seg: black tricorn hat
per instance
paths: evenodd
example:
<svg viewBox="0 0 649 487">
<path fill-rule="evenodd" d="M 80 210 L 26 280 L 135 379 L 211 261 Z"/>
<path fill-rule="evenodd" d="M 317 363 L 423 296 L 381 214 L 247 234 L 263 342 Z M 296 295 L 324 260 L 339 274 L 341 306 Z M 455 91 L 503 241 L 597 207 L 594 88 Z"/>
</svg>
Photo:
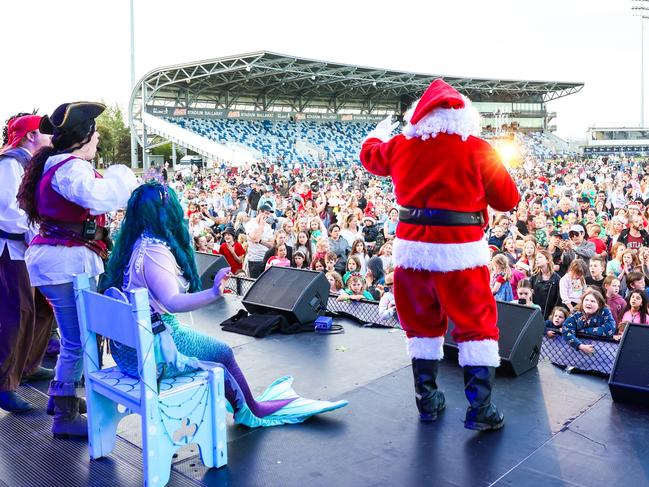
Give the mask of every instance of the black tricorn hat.
<svg viewBox="0 0 649 487">
<path fill-rule="evenodd" d="M 52 135 L 59 131 L 67 131 L 77 126 L 86 121 L 95 119 L 105 110 L 106 106 L 102 103 L 90 102 L 75 102 L 71 103 L 65 103 L 56 108 L 52 114 L 44 116 L 41 121 L 39 129 L 41 133 Z"/>
</svg>

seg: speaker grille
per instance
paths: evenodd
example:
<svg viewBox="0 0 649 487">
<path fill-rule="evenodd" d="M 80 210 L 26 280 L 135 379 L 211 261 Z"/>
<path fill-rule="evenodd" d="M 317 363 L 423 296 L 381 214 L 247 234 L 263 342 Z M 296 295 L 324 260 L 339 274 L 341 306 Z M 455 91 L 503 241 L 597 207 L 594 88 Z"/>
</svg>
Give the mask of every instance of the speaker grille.
<svg viewBox="0 0 649 487">
<path fill-rule="evenodd" d="M 524 306 L 520 306 L 513 304 L 505 306 L 501 303 L 498 303 L 498 326 L 500 331 L 499 348 L 501 357 L 508 357 L 510 356 L 521 331 L 523 329 L 534 314 L 534 309 Z"/>
<path fill-rule="evenodd" d="M 623 346 L 618 350 L 617 364 L 615 370 L 614 375 L 611 380 L 613 382 L 633 385 L 643 387 L 649 387 L 649 366 L 647 366 L 647 356 L 649 348 L 649 326 L 643 325 L 630 325 L 625 338 Z"/>
</svg>

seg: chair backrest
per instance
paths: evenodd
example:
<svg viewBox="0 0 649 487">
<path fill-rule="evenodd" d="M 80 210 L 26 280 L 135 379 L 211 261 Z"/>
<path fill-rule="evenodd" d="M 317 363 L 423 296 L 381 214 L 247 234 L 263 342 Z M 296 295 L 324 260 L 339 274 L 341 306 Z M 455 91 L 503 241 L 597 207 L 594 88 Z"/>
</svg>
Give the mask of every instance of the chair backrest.
<svg viewBox="0 0 649 487">
<path fill-rule="evenodd" d="M 91 290 L 89 278 L 86 274 L 79 274 L 74 277 L 75 298 L 84 351 L 84 367 L 86 375 L 99 369 L 99 359 L 96 338 L 97 333 L 129 347 L 136 349 L 138 358 L 138 370 L 140 370 L 142 383 L 148 387 L 153 387 L 156 383 L 156 371 L 148 294 L 146 289 L 137 289 L 128 293 L 129 304 L 113 297 L 100 294 Z"/>
</svg>

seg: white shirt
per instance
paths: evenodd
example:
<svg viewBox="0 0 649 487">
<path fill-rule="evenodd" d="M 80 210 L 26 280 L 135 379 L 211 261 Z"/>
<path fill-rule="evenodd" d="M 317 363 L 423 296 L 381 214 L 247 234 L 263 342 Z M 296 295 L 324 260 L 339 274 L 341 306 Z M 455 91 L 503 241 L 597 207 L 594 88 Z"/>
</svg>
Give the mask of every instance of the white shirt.
<svg viewBox="0 0 649 487">
<path fill-rule="evenodd" d="M 91 215 L 100 215 L 126 206 L 131 193 L 137 185 L 136 177 L 130 169 L 123 165 L 114 165 L 109 167 L 102 178 L 95 178 L 94 169 L 90 162 L 79 159 L 74 159 L 60 167 L 56 172 L 52 181 L 52 188 L 66 199 L 90 211 Z M 84 246 L 74 247 L 43 245 L 29 246 L 25 256 L 32 286 L 56 285 L 71 282 L 75 274 L 86 273 L 92 278 L 104 272 L 103 262 L 99 256 Z M 70 156 L 70 154 L 61 154 L 50 157 L 45 163 L 44 172 Z"/>
<path fill-rule="evenodd" d="M 9 256 L 11 260 L 24 260 L 25 251 L 27 247 L 26 244 L 35 234 L 34 230 L 28 225 L 26 213 L 18 207 L 17 195 L 24 173 L 22 165 L 15 159 L 11 157 L 5 157 L 0 160 L 0 229 L 8 233 L 21 234 L 26 233 L 25 242 L 4 239 L 0 237 L 0 255 L 3 255 L 6 246 L 9 252 Z M 24 152 L 25 150 L 31 158 L 32 154 L 28 150 L 21 148 Z"/>
<path fill-rule="evenodd" d="M 248 261 L 259 262 L 263 261 L 265 254 L 268 249 L 269 248 L 260 243 L 253 242 L 252 238 L 248 238 L 248 248 L 247 257 Z M 260 240 L 267 241 L 272 241 L 273 237 L 273 233 L 269 224 L 265 223 Z M 246 233 L 249 237 L 253 233 L 258 229 L 258 224 L 255 218 L 246 223 L 245 228 Z"/>
</svg>

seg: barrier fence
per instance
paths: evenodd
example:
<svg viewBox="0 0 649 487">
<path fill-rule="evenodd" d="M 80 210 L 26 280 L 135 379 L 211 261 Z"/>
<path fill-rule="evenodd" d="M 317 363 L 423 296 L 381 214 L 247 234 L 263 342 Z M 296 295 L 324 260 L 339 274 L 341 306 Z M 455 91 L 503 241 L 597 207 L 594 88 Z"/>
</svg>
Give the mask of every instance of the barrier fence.
<svg viewBox="0 0 649 487">
<path fill-rule="evenodd" d="M 611 340 L 578 335 L 585 345 L 594 345 L 595 349 L 594 353 L 590 355 L 575 350 L 567 344 L 563 337 L 557 336 L 553 338 L 543 337 L 540 355 L 541 360 L 545 360 L 570 370 L 575 369 L 609 375 L 617 354 L 619 343 Z M 343 316 L 354 320 L 365 326 L 380 326 L 401 328 L 397 316 L 393 315 L 386 319 L 382 319 L 379 314 L 379 303 L 375 301 L 364 300 L 356 301 L 337 301 L 336 295 L 330 295 L 327 304 L 327 310 L 328 314 Z M 256 280 L 248 277 L 231 276 L 226 283 L 226 288 L 233 294 L 244 297 Z"/>
</svg>

